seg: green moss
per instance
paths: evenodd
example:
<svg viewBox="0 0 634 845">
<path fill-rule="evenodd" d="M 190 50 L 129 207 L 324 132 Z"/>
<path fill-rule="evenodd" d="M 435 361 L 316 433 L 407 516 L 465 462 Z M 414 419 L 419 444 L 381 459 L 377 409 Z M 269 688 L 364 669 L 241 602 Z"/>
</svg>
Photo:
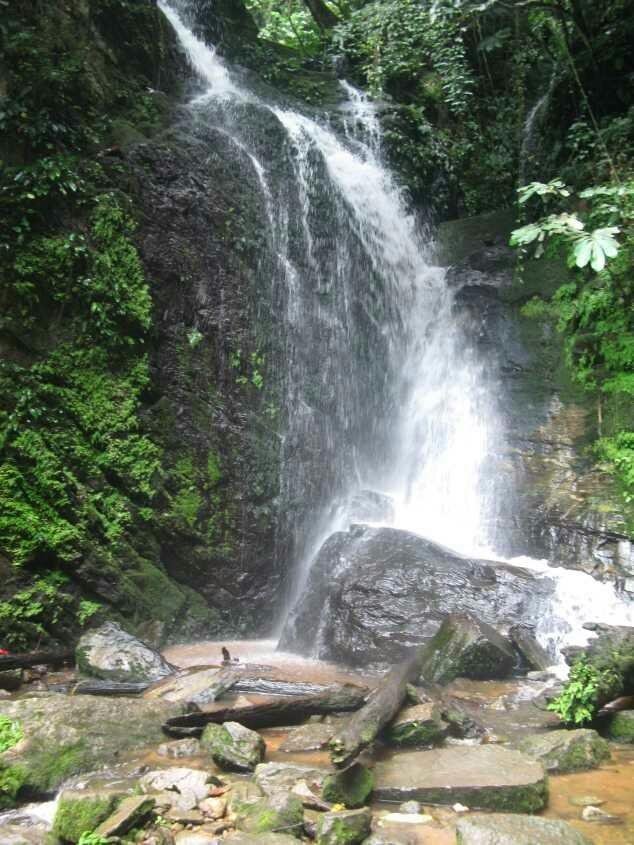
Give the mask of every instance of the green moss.
<svg viewBox="0 0 634 845">
<path fill-rule="evenodd" d="M 0 760 L 0 810 L 6 809 L 11 807 L 15 804 L 21 789 L 24 785 L 27 779 L 27 774 L 25 768 L 20 765 L 8 765 Z"/>
<path fill-rule="evenodd" d="M 614 714 L 610 721 L 608 728 L 608 735 L 610 739 L 620 743 L 634 743 L 634 711 L 630 710 Z"/>
<path fill-rule="evenodd" d="M 0 715 L 0 754 L 17 744 L 23 738 L 23 731 L 19 721 L 10 719 L 7 717 Z"/>
<path fill-rule="evenodd" d="M 356 764 L 344 771 L 329 775 L 325 778 L 322 789 L 323 799 L 334 804 L 341 804 L 352 809 L 364 806 L 368 801 L 374 786 L 374 777 L 371 771 L 360 764 Z"/>
<path fill-rule="evenodd" d="M 53 825 L 53 833 L 62 840 L 72 843 L 77 843 L 84 832 L 91 832 L 114 811 L 119 798 L 115 795 L 71 793 L 63 793 L 58 804 Z"/>
<path fill-rule="evenodd" d="M 87 770 L 92 762 L 92 755 L 86 739 L 76 743 L 58 746 L 52 749 L 37 748 L 30 752 L 27 758 L 28 786 L 38 793 L 47 793 L 55 789 L 69 777 Z"/>
</svg>

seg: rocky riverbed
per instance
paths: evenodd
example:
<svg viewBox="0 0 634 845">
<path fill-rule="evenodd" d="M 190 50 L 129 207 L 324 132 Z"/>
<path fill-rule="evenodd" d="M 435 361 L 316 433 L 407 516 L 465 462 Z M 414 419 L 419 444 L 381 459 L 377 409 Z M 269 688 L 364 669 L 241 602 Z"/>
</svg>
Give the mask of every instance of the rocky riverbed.
<svg viewBox="0 0 634 845">
<path fill-rule="evenodd" d="M 147 845 L 212 845 L 220 841 L 235 845 L 290 845 L 294 840 L 316 838 L 320 845 L 348 843 L 445 845 L 501 842 L 615 845 L 634 843 L 634 745 L 604 741 L 594 730 L 564 731 L 555 715 L 544 709 L 545 676 L 491 681 L 456 679 L 444 687 L 444 696 L 461 715 L 464 736 L 458 737 L 431 703 L 409 704 L 345 774 L 332 769 L 327 743 L 348 717 L 338 712 L 310 716 L 297 724 L 251 729 L 213 723 L 179 738 L 167 736 L 161 726 L 178 723 L 199 678 L 227 670 L 218 664 L 222 645 L 229 650 L 232 665 L 256 667 L 261 680 L 307 685 L 309 689 L 347 684 L 346 689 L 372 689 L 381 678 L 273 651 L 272 642 L 227 642 L 171 647 L 162 657 L 179 672 L 155 683 L 140 697 L 104 697 L 22 687 L 0 702 L 0 717 L 17 723 L 23 736 L 0 757 L 6 805 L 8 780 L 18 772 L 28 788 L 15 796 L 43 800 L 0 813 L 0 842 L 12 845 L 43 843 L 143 842 Z M 222 707 L 252 706 L 272 699 L 271 695 L 230 690 L 199 709 L 203 713 Z M 69 673 L 52 678 L 56 686 L 74 681 Z M 505 830 L 506 839 L 491 839 L 492 823 L 498 836 Z M 103 838 L 80 838 L 94 830 Z"/>
</svg>

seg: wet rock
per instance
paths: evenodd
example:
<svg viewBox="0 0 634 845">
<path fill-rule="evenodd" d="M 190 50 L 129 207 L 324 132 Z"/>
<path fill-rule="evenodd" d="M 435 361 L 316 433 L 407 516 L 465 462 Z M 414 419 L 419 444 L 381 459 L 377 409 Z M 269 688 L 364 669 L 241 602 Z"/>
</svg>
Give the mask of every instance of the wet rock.
<svg viewBox="0 0 634 845">
<path fill-rule="evenodd" d="M 312 789 L 321 791 L 325 778 L 330 772 L 326 769 L 287 763 L 270 762 L 258 765 L 255 770 L 255 782 L 265 794 L 272 794 L 278 791 L 290 791 L 297 782 L 304 781 Z"/>
<path fill-rule="evenodd" d="M 589 805 L 584 807 L 582 811 L 582 819 L 585 821 L 601 824 L 618 824 L 622 821 L 618 817 L 608 813 L 596 806 Z"/>
<path fill-rule="evenodd" d="M 592 769 L 597 767 L 611 756 L 607 741 L 600 737 L 596 731 L 589 729 L 578 729 L 576 730 L 558 730 L 527 737 L 519 743 L 519 747 L 522 752 L 540 761 L 546 770 L 553 773 L 562 773 Z"/>
<path fill-rule="evenodd" d="M 421 666 L 421 675 L 426 681 L 446 684 L 458 677 L 464 677 L 483 680 L 507 677 L 513 670 L 517 661 L 516 655 L 509 643 L 490 626 L 471 617 L 451 613 L 444 621 L 428 645 Z"/>
<path fill-rule="evenodd" d="M 278 749 L 283 752 L 301 752 L 319 750 L 326 747 L 333 735 L 334 729 L 332 725 L 321 722 L 303 725 L 291 731 Z"/>
<path fill-rule="evenodd" d="M 14 701 L 0 702 L 0 714 L 20 723 L 25 739 L 1 757 L 6 770 L 12 773 L 15 783 L 36 796 L 47 796 L 70 776 L 115 763 L 123 752 L 159 743 L 164 739 L 160 725 L 168 718 L 180 712 L 180 707 L 159 702 L 120 698 L 107 698 L 79 695 L 70 697 L 51 693 Z M 0 788 L 0 802 L 10 800 L 11 796 Z"/>
<path fill-rule="evenodd" d="M 480 809 L 505 810 L 516 812 L 534 812 L 546 805 L 547 789 L 544 769 L 538 762 L 516 751 L 493 745 L 451 747 L 398 754 L 390 760 L 378 762 L 374 770 L 375 780 L 374 799 L 398 802 L 412 799 L 428 804 L 453 804 L 457 802 Z"/>
<path fill-rule="evenodd" d="M 509 633 L 510 639 L 524 659 L 525 662 L 529 669 L 539 671 L 545 671 L 552 665 L 553 661 L 548 654 L 537 641 L 532 630 L 528 626 L 522 625 L 515 625 L 510 628 Z"/>
<path fill-rule="evenodd" d="M 156 753 L 160 756 L 176 759 L 194 756 L 200 754 L 201 750 L 200 742 L 194 738 L 184 738 L 186 739 L 176 740 L 164 743 L 159 746 Z"/>
<path fill-rule="evenodd" d="M 240 832 L 235 833 L 223 838 L 222 842 L 231 845 L 296 845 L 297 841 L 295 838 L 287 834 L 277 833 L 263 833 L 255 835 Z"/>
<path fill-rule="evenodd" d="M 128 796 L 121 801 L 117 808 L 116 812 L 111 815 L 96 828 L 95 835 L 107 838 L 113 836 L 121 836 L 144 821 L 149 816 L 155 805 L 155 800 L 148 796 Z"/>
<path fill-rule="evenodd" d="M 399 746 L 427 746 L 437 744 L 443 740 L 446 735 L 448 726 L 441 720 L 439 706 L 433 702 L 429 702 L 406 708 L 400 712 L 396 719 L 387 727 L 384 733 L 384 738 L 388 743 Z"/>
<path fill-rule="evenodd" d="M 18 689 L 22 683 L 22 669 L 15 669 L 13 670 L 6 670 L 0 671 L 0 690 L 5 691 L 13 691 Z"/>
<path fill-rule="evenodd" d="M 350 531 L 334 533 L 323 545 L 311 570 L 306 589 L 285 627 L 279 645 L 287 650 L 314 653 L 316 643 L 319 657 L 357 665 L 399 661 L 410 648 L 431 638 L 449 613 L 468 614 L 488 624 L 494 624 L 502 629 L 518 622 L 533 624 L 539 619 L 546 599 L 552 593 L 553 583 L 549 578 L 538 578 L 530 571 L 509 565 L 466 558 L 412 533 L 391 528 L 356 526 Z"/>
<path fill-rule="evenodd" d="M 85 831 L 92 831 L 110 816 L 121 797 L 121 793 L 80 791 L 65 790 L 61 795 L 57 806 L 53 824 L 53 834 L 63 841 L 73 843 L 77 843 Z"/>
<path fill-rule="evenodd" d="M 98 628 L 87 632 L 80 638 L 76 650 L 76 660 L 79 671 L 85 675 L 111 681 L 150 682 L 156 681 L 172 673 L 175 669 L 162 658 L 157 651 L 121 629 L 115 622 L 107 622 Z"/>
<path fill-rule="evenodd" d="M 256 766 L 263 760 L 265 752 L 265 743 L 263 739 L 258 733 L 243 726 L 236 722 L 226 722 L 221 725 L 210 724 L 205 727 L 201 739 L 201 749 L 210 753 L 213 760 L 220 767 L 228 771 L 249 772 L 255 770 Z"/>
<path fill-rule="evenodd" d="M 420 803 L 416 801 L 407 801 L 402 803 L 399 807 L 399 812 L 404 813 L 419 814 L 422 808 Z"/>
<path fill-rule="evenodd" d="M 441 703 L 441 714 L 443 721 L 447 723 L 449 733 L 452 737 L 460 739 L 467 739 L 478 741 L 485 737 L 487 733 L 487 729 L 472 717 L 467 711 L 461 703 L 451 696 L 443 696 Z"/>
<path fill-rule="evenodd" d="M 368 801 L 373 789 L 374 779 L 372 771 L 358 763 L 345 770 L 328 775 L 324 780 L 322 790 L 322 795 L 325 800 L 333 804 L 342 804 L 349 808 L 358 808 L 364 806 Z"/>
<path fill-rule="evenodd" d="M 372 815 L 368 808 L 326 813 L 317 822 L 316 837 L 317 845 L 357 845 L 370 835 Z"/>
<path fill-rule="evenodd" d="M 152 771 L 144 775 L 140 780 L 140 786 L 144 793 L 161 793 L 165 792 L 174 793 L 174 799 L 173 804 L 180 809 L 187 810 L 194 808 L 199 802 L 208 796 L 209 790 L 209 776 L 207 772 L 183 767 L 174 767 L 167 769 Z"/>
<path fill-rule="evenodd" d="M 459 819 L 456 830 L 457 838 L 457 845 L 538 845 L 592 845 L 591 841 L 564 821 L 539 818 L 534 816 L 498 813 L 490 814 L 480 814 L 476 813 Z"/>
<path fill-rule="evenodd" d="M 253 801 L 246 801 L 232 800 L 232 812 L 235 816 L 235 824 L 237 828 L 251 834 L 258 834 L 270 832 L 283 832 L 300 838 L 303 832 L 303 807 L 300 799 L 289 792 L 278 792 L 272 795 Z"/>
<path fill-rule="evenodd" d="M 628 710 L 616 713 L 611 717 L 607 732 L 610 739 L 617 742 L 624 743 L 634 743 L 634 710 Z"/>
<path fill-rule="evenodd" d="M 211 683 L 215 681 L 220 671 L 219 666 L 200 669 L 196 668 L 174 676 L 169 676 L 154 685 L 144 693 L 144 698 L 157 698 L 165 701 L 186 703 L 192 701 L 201 693 L 208 689 Z"/>
<path fill-rule="evenodd" d="M 0 824 L 0 842 L 4 845 L 42 845 L 46 840 L 47 833 L 43 826 L 37 826 L 26 828 L 18 825 L 10 824 Z"/>
<path fill-rule="evenodd" d="M 235 802 L 237 806 L 240 802 L 249 801 L 256 801 L 263 797 L 265 793 L 257 784 L 249 780 L 239 780 L 232 783 L 229 792 L 227 793 L 228 803 L 228 807 L 230 814 L 234 811 L 233 807 Z"/>
<path fill-rule="evenodd" d="M 374 490 L 364 489 L 351 496 L 346 508 L 346 516 L 350 523 L 391 523 L 394 519 L 394 502 L 391 496 Z"/>
</svg>

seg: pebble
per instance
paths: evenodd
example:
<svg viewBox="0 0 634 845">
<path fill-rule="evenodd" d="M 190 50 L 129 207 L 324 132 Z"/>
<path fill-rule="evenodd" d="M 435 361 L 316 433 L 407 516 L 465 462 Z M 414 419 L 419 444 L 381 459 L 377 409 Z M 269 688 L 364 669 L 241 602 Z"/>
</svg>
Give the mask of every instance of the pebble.
<svg viewBox="0 0 634 845">
<path fill-rule="evenodd" d="M 620 823 L 621 819 L 608 813 L 595 806 L 585 806 L 582 812 L 582 820 L 590 822 L 596 822 L 602 824 L 611 824 Z"/>
<path fill-rule="evenodd" d="M 399 812 L 406 814 L 421 814 L 421 804 L 417 801 L 412 800 L 402 803 L 399 807 Z"/>
<path fill-rule="evenodd" d="M 455 803 L 452 807 L 453 811 L 457 813 L 464 813 L 469 811 L 469 807 L 465 806 L 460 803 Z"/>
<path fill-rule="evenodd" d="M 403 813 L 388 813 L 380 818 L 379 825 L 395 823 L 399 824 L 426 824 L 433 821 L 433 817 L 425 814 Z"/>
</svg>

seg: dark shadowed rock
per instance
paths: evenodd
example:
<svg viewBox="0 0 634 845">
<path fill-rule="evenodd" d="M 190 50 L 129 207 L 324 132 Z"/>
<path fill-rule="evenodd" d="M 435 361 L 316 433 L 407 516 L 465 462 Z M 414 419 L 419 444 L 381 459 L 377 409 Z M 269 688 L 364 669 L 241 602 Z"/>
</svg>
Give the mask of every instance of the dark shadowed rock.
<svg viewBox="0 0 634 845">
<path fill-rule="evenodd" d="M 490 626 L 470 617 L 453 614 L 446 618 L 428 645 L 421 666 L 421 677 L 430 683 L 448 683 L 458 677 L 487 680 L 506 677 L 511 673 L 517 662 L 517 657 L 509 643 Z"/>
<path fill-rule="evenodd" d="M 544 770 L 540 763 L 516 751 L 493 745 L 471 747 L 453 747 L 402 753 L 376 764 L 375 771 L 374 799 L 398 802 L 414 799 L 424 804 L 450 804 L 461 803 L 474 808 L 520 812 L 536 812 L 546 805 L 547 788 Z"/>
<path fill-rule="evenodd" d="M 149 682 L 156 681 L 172 673 L 174 669 L 157 651 L 123 630 L 115 622 L 107 622 L 96 629 L 88 631 L 80 638 L 76 651 L 76 657 L 78 668 L 83 674 L 111 681 Z"/>
<path fill-rule="evenodd" d="M 532 630 L 527 625 L 516 625 L 511 627 L 509 634 L 511 640 L 522 656 L 527 666 L 533 670 L 547 670 L 552 666 L 553 660 L 537 641 Z"/>
<path fill-rule="evenodd" d="M 288 620 L 279 647 L 353 664 L 396 662 L 411 648 L 433 636 L 445 616 L 451 613 L 466 613 L 501 630 L 519 622 L 531 624 L 537 620 L 553 587 L 552 581 L 521 568 L 501 563 L 467 558 L 412 533 L 387 527 L 354 526 L 349 532 L 336 532 L 324 543 L 312 568 L 305 592 Z"/>
<path fill-rule="evenodd" d="M 459 820 L 457 826 L 457 845 L 592 845 L 591 841 L 565 822 L 524 815 L 494 813 L 496 814 L 472 814 Z"/>
<path fill-rule="evenodd" d="M 624 743 L 634 743 L 634 710 L 626 710 L 614 714 L 611 718 L 608 728 L 608 734 L 609 738 L 617 742 Z"/>
</svg>

